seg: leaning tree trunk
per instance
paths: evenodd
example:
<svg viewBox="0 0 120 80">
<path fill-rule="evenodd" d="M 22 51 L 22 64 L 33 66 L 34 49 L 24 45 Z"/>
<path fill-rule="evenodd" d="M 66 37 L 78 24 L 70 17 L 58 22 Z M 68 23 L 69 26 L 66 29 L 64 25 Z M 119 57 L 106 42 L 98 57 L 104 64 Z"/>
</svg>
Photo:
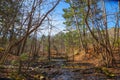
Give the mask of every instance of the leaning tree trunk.
<svg viewBox="0 0 120 80">
<path fill-rule="evenodd" d="M 107 56 L 105 58 L 107 66 L 109 66 L 113 65 L 113 55 L 112 50 L 110 45 L 108 36 L 107 35 L 108 35 L 107 26 L 104 27 L 106 27 L 106 36 L 105 41 L 106 43 L 105 44 L 100 41 L 99 40 L 97 36 L 93 33 L 89 25 L 88 20 L 90 12 L 90 2 L 88 0 L 87 2 L 88 6 L 87 4 L 88 8 L 88 9 L 85 19 L 86 26 L 89 30 L 92 36 L 98 44 L 99 44 L 106 50 L 106 54 Z M 107 24 L 106 22 L 105 24 Z M 108 43 L 107 41 L 108 39 Z"/>
</svg>

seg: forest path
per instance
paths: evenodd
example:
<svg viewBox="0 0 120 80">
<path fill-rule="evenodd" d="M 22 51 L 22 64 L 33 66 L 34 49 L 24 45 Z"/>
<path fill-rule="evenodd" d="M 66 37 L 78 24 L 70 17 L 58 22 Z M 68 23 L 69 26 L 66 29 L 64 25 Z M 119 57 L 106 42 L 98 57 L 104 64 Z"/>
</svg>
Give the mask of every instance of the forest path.
<svg viewBox="0 0 120 80">
<path fill-rule="evenodd" d="M 31 65 L 29 70 L 22 74 L 26 75 L 27 80 L 40 80 L 40 78 L 41 76 L 45 78 L 45 80 L 120 80 L 120 70 L 119 68 L 113 69 L 115 68 L 111 68 L 109 71 L 114 73 L 115 71 L 115 75 L 114 77 L 110 77 L 106 75 L 102 70 L 101 72 L 101 68 L 95 67 L 95 65 L 94 64 L 89 62 L 90 61 L 77 61 L 71 62 L 73 61 L 68 62 L 66 58 L 60 57 L 55 57 L 57 58 L 52 58 L 50 62 L 46 61 L 40 62 L 36 62 L 32 65 Z M 2 74 L 8 70 L 7 66 L 6 68 L 0 69 L 0 75 L 3 76 Z M 107 67 L 106 70 L 108 71 Z M 36 77 L 37 75 L 37 79 Z"/>
</svg>

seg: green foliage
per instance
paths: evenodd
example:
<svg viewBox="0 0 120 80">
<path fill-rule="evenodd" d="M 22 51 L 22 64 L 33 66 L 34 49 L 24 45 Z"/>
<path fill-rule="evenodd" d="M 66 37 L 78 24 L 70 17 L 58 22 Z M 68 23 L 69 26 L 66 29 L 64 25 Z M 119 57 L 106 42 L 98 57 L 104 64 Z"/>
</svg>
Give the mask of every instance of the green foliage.
<svg viewBox="0 0 120 80">
<path fill-rule="evenodd" d="M 78 0 L 72 1 L 68 0 L 66 1 L 70 6 L 70 7 L 62 10 L 64 11 L 63 17 L 65 18 L 66 22 L 64 23 L 71 23 L 71 25 L 66 24 L 67 26 L 76 25 L 74 17 L 76 16 L 78 21 L 78 23 L 85 21 L 84 20 L 84 15 L 85 17 L 84 11 L 86 7 L 86 3 L 87 2 Z M 83 23 L 83 25 L 84 25 L 84 24 Z"/>
<path fill-rule="evenodd" d="M 116 47 L 118 47 L 120 43 L 120 38 L 116 41 L 115 41 L 113 45 Z"/>
<path fill-rule="evenodd" d="M 0 53 L 4 51 L 5 51 L 5 49 L 1 47 L 0 48 Z"/>
<path fill-rule="evenodd" d="M 12 60 L 11 63 L 11 65 L 15 66 L 13 65 L 19 65 L 19 60 Z"/>
<path fill-rule="evenodd" d="M 101 72 L 107 76 L 107 77 L 111 78 L 115 77 L 115 74 L 111 72 L 105 67 L 97 67 L 96 70 L 97 72 Z"/>
<path fill-rule="evenodd" d="M 16 14 L 20 13 L 19 7 L 20 9 L 20 5 L 19 1 L 9 0 L 0 0 L 0 5 L 1 3 L 0 8 L 0 16 L 1 14 L 0 19 L 1 17 L 0 21 L 4 24 L 4 22 L 8 21 L 11 17 L 12 20 L 14 17 L 12 16 L 16 16 Z"/>
<path fill-rule="evenodd" d="M 15 39 L 16 39 L 17 36 L 15 35 L 19 34 L 18 31 L 18 23 L 20 25 L 21 12 L 20 8 L 21 10 L 21 4 L 22 0 L 18 1 L 19 0 L 0 0 L 0 37 L 1 35 L 0 39 L 1 37 L 0 44 L 0 45 L 4 46 L 8 45 L 9 40 L 12 41 Z M 17 28 L 16 26 L 17 24 Z"/>
<path fill-rule="evenodd" d="M 27 53 L 22 53 L 20 56 L 20 60 L 23 61 L 29 60 L 28 59 L 29 57 Z"/>
<path fill-rule="evenodd" d="M 71 26 L 73 23 L 74 12 L 72 8 L 68 7 L 70 8 L 63 9 L 64 12 L 63 17 L 67 20 L 63 23 L 67 26 Z"/>
<path fill-rule="evenodd" d="M 109 71 L 106 67 L 103 67 L 101 68 L 103 72 L 106 76 L 111 77 L 109 78 L 115 77 L 115 74 Z"/>
</svg>

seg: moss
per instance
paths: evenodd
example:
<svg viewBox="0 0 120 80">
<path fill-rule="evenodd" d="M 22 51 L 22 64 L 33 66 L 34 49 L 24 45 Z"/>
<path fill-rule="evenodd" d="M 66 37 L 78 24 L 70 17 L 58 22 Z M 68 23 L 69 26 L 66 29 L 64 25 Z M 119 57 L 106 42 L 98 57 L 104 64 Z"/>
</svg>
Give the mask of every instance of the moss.
<svg viewBox="0 0 120 80">
<path fill-rule="evenodd" d="M 115 77 L 115 74 L 109 71 L 106 67 L 103 67 L 101 68 L 103 73 L 108 77 L 111 78 Z"/>
<path fill-rule="evenodd" d="M 5 50 L 5 49 L 1 47 L 0 48 L 0 52 L 6 51 Z"/>
</svg>

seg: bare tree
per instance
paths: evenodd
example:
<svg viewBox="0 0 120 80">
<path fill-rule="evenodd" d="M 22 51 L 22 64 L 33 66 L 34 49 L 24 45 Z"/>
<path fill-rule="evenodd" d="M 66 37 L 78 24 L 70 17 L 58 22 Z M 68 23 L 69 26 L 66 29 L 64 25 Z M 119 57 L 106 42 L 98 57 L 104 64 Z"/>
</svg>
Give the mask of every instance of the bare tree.
<svg viewBox="0 0 120 80">
<path fill-rule="evenodd" d="M 0 58 L 0 62 L 3 63 L 4 63 L 4 62 L 7 57 L 7 56 L 12 49 L 13 51 L 13 48 L 20 44 L 22 44 L 21 48 L 20 49 L 19 54 L 23 53 L 25 44 L 26 44 L 27 38 L 28 36 L 40 27 L 50 12 L 52 12 L 57 5 L 59 4 L 60 0 L 50 2 L 48 1 L 38 0 L 34 0 L 33 2 L 32 0 L 31 6 L 29 8 L 28 13 L 27 11 L 25 16 L 22 16 L 25 18 L 23 22 L 22 20 L 21 26 L 27 27 L 26 28 L 26 29 L 24 33 L 26 33 L 22 35 L 18 40 L 14 41 L 14 43 L 10 42 L 7 48 L 6 49 L 6 50 L 3 57 L 2 58 L 1 60 Z M 41 5 L 44 9 L 45 8 L 48 6 L 52 6 L 48 8 L 50 9 L 46 9 L 48 10 L 42 14 L 37 16 L 37 19 L 36 16 L 37 14 L 35 13 L 39 10 L 38 9 Z M 31 0 L 30 1 L 31 3 Z"/>
</svg>

